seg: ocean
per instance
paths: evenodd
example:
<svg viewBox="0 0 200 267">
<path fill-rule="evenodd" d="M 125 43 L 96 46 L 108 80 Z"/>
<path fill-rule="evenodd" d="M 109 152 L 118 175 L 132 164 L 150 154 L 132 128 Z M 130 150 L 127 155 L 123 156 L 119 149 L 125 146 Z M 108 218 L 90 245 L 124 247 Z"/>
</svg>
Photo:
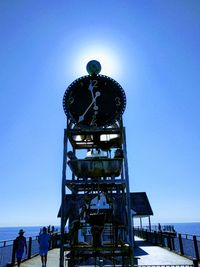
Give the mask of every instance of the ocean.
<svg viewBox="0 0 200 267">
<path fill-rule="evenodd" d="M 166 227 L 167 226 L 174 226 L 175 231 L 178 233 L 185 235 L 195 235 L 200 237 L 200 222 L 193 222 L 189 223 L 161 223 L 162 229 Z M 152 230 L 158 230 L 158 225 L 152 224 Z M 148 225 L 144 226 L 148 228 Z"/>
<path fill-rule="evenodd" d="M 37 236 L 39 234 L 40 230 L 43 226 L 22 227 L 20 226 L 18 227 L 0 227 L 0 241 L 13 240 L 18 236 L 18 233 L 21 228 L 25 231 L 25 232 L 24 236 L 29 237 Z M 200 222 L 197 222 L 193 223 L 172 223 L 160 224 L 163 225 L 173 225 L 177 233 L 184 234 L 186 234 L 200 236 Z M 55 226 L 55 230 L 59 229 L 59 226 Z"/>
<path fill-rule="evenodd" d="M 182 234 L 186 234 L 200 236 L 200 222 L 196 223 L 176 223 L 172 224 L 177 232 L 178 233 Z"/>
<path fill-rule="evenodd" d="M 14 240 L 18 235 L 19 230 L 22 229 L 25 231 L 24 235 L 26 238 L 31 237 L 38 236 L 41 228 L 43 228 L 43 226 L 20 226 L 18 227 L 0 227 L 0 242 L 3 241 L 10 240 Z M 56 231 L 60 228 L 57 226 L 55 226 L 55 231 Z"/>
</svg>

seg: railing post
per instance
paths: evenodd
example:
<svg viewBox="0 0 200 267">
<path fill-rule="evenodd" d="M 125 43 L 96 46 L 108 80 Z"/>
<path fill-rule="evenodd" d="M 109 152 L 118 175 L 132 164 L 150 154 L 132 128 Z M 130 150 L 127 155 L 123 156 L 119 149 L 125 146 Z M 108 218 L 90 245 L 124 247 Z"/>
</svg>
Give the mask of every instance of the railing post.
<svg viewBox="0 0 200 267">
<path fill-rule="evenodd" d="M 174 238 L 173 236 L 171 240 L 172 242 L 172 250 L 175 251 L 175 247 Z"/>
<path fill-rule="evenodd" d="M 145 239 L 145 230 L 143 229 L 140 230 L 141 236 L 140 237 L 144 239 Z"/>
<path fill-rule="evenodd" d="M 53 237 L 54 236 L 50 235 L 49 245 L 49 249 L 50 251 L 53 247 Z"/>
<path fill-rule="evenodd" d="M 150 241 L 153 245 L 153 234 L 150 230 L 149 232 L 150 237 Z"/>
<path fill-rule="evenodd" d="M 183 245 L 182 241 L 182 237 L 181 234 L 178 234 L 179 242 L 180 250 L 180 254 L 183 255 L 184 255 Z"/>
<path fill-rule="evenodd" d="M 52 234 L 51 237 L 51 241 L 50 239 L 51 243 L 51 247 L 52 249 L 56 247 L 55 244 L 55 234 Z"/>
<path fill-rule="evenodd" d="M 198 267 L 199 265 L 198 264 L 198 260 L 197 259 L 193 259 L 193 263 L 194 267 Z"/>
<path fill-rule="evenodd" d="M 15 251 L 16 253 L 15 248 L 16 247 L 15 244 L 16 244 L 14 239 L 13 243 L 12 254 L 12 264 L 14 267 L 15 261 Z"/>
<path fill-rule="evenodd" d="M 198 260 L 199 262 L 199 254 L 197 240 L 196 236 L 194 234 L 193 238 L 195 253 L 197 262 Z"/>
<path fill-rule="evenodd" d="M 160 247 L 161 241 L 161 232 L 156 232 L 157 236 L 157 245 L 159 245 Z"/>
<path fill-rule="evenodd" d="M 164 246 L 164 236 L 162 232 L 162 230 L 160 233 L 161 243 L 160 243 L 163 248 Z"/>
<path fill-rule="evenodd" d="M 167 243 L 168 247 L 170 250 L 171 252 L 172 249 L 171 238 L 170 234 L 168 234 L 167 239 Z"/>
<path fill-rule="evenodd" d="M 148 240 L 148 232 L 146 228 L 145 233 L 145 238 L 147 242 Z"/>
<path fill-rule="evenodd" d="M 28 249 L 28 253 L 27 254 L 29 260 L 31 257 L 32 241 L 32 237 L 29 237 Z"/>
<path fill-rule="evenodd" d="M 153 244 L 157 245 L 158 243 L 157 237 L 157 233 L 158 232 L 154 231 L 154 237 L 155 243 Z"/>
</svg>

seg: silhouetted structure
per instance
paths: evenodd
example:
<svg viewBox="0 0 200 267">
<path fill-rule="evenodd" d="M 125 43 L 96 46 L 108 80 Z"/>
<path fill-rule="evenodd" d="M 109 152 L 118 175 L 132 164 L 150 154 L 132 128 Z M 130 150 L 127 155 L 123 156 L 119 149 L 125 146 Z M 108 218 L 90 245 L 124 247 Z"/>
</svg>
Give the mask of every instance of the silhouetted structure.
<svg viewBox="0 0 200 267">
<path fill-rule="evenodd" d="M 119 264 L 133 266 L 133 233 L 131 213 L 131 205 L 129 187 L 128 164 L 127 158 L 125 129 L 123 126 L 122 117 L 126 104 L 126 97 L 122 88 L 116 81 L 109 77 L 99 74 L 99 63 L 93 61 L 88 63 L 87 70 L 90 69 L 89 75 L 81 77 L 74 81 L 67 89 L 64 95 L 63 102 L 64 110 L 67 116 L 67 126 L 64 132 L 63 166 L 62 181 L 62 200 L 60 212 L 61 220 L 61 237 L 60 260 L 60 267 L 64 267 L 64 260 L 68 259 L 68 266 L 73 266 L 108 263 L 109 264 Z M 67 222 L 69 227 L 68 234 L 64 233 Z M 65 190 L 67 186 L 71 193 L 67 195 Z M 65 255 L 65 251 L 70 252 Z"/>
</svg>

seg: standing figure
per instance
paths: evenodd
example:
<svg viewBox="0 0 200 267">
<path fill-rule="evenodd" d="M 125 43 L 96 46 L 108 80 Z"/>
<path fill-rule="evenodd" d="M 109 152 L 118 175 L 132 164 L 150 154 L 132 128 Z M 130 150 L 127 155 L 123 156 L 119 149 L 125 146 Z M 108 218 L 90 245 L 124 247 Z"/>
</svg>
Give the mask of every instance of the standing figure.
<svg viewBox="0 0 200 267">
<path fill-rule="evenodd" d="M 24 253 L 24 249 L 25 247 L 25 252 L 27 255 L 27 247 L 26 238 L 23 236 L 24 232 L 22 228 L 19 232 L 19 236 L 15 239 L 14 244 L 15 251 L 17 260 L 17 266 L 19 267 L 22 259 L 22 257 Z"/>
<path fill-rule="evenodd" d="M 47 228 L 45 227 L 43 227 L 43 231 L 42 232 L 39 236 L 38 238 L 39 246 L 39 253 L 41 257 L 42 265 L 44 267 L 46 266 L 47 260 L 47 256 L 49 248 L 50 235 L 47 232 Z"/>
</svg>

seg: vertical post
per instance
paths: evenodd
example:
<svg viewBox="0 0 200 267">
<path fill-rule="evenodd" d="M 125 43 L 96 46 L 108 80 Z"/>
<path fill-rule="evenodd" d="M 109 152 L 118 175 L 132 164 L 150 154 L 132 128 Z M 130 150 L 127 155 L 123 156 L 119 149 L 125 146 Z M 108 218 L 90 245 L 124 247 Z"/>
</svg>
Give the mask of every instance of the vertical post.
<svg viewBox="0 0 200 267">
<path fill-rule="evenodd" d="M 61 194 L 61 231 L 60 256 L 60 263 L 59 267 L 64 267 L 64 243 L 65 225 L 65 191 L 66 173 L 67 155 L 67 133 L 66 129 L 64 129 L 64 133 L 63 148 L 63 159 L 62 176 Z"/>
<path fill-rule="evenodd" d="M 164 239 L 163 234 L 164 233 L 160 232 L 160 236 L 161 240 L 159 241 L 162 243 L 160 243 L 163 248 L 164 246 Z"/>
<path fill-rule="evenodd" d="M 146 228 L 145 233 L 145 238 L 147 242 L 149 241 L 148 236 L 148 230 Z"/>
<path fill-rule="evenodd" d="M 126 137 L 125 127 L 123 127 L 123 135 L 122 133 L 123 138 L 123 142 L 124 160 L 125 175 L 126 191 L 126 195 L 127 209 L 128 225 L 129 241 L 133 250 L 133 233 L 132 229 L 133 229 L 132 225 L 131 214 L 130 195 L 129 182 L 128 165 L 127 154 Z"/>
<path fill-rule="evenodd" d="M 32 241 L 32 237 L 29 237 L 28 250 L 28 256 L 27 254 L 29 260 L 31 257 Z"/>
<path fill-rule="evenodd" d="M 134 239 L 135 233 L 134 219 L 134 215 L 132 214 L 131 216 L 132 228 L 133 239 Z M 134 240 L 133 241 L 134 243 Z"/>
<path fill-rule="evenodd" d="M 181 234 L 178 234 L 179 241 L 180 251 L 181 255 L 184 255 L 183 245 L 182 241 L 182 237 Z"/>
<path fill-rule="evenodd" d="M 13 267 L 15 263 L 15 258 L 16 248 L 16 244 L 14 239 L 13 243 L 12 256 L 12 263 Z"/>
<path fill-rule="evenodd" d="M 149 230 L 151 233 L 151 221 L 150 216 L 148 216 L 149 222 Z"/>
<path fill-rule="evenodd" d="M 198 264 L 198 260 L 197 259 L 193 259 L 193 263 L 194 267 L 198 267 L 199 265 Z"/>
<path fill-rule="evenodd" d="M 168 234 L 167 239 L 167 245 L 171 252 L 172 248 L 171 238 L 170 234 Z"/>
<path fill-rule="evenodd" d="M 144 227 L 142 225 L 142 218 L 140 216 L 140 228 Z"/>
<path fill-rule="evenodd" d="M 175 247 L 174 238 L 173 236 L 171 240 L 172 240 L 172 250 L 175 251 Z"/>
<path fill-rule="evenodd" d="M 154 231 L 154 244 L 157 245 L 158 243 L 157 237 L 157 233 L 158 232 Z"/>
<path fill-rule="evenodd" d="M 196 260 L 199 261 L 199 254 L 197 240 L 196 236 L 194 234 L 193 238 L 194 248 L 195 250 Z"/>
</svg>

